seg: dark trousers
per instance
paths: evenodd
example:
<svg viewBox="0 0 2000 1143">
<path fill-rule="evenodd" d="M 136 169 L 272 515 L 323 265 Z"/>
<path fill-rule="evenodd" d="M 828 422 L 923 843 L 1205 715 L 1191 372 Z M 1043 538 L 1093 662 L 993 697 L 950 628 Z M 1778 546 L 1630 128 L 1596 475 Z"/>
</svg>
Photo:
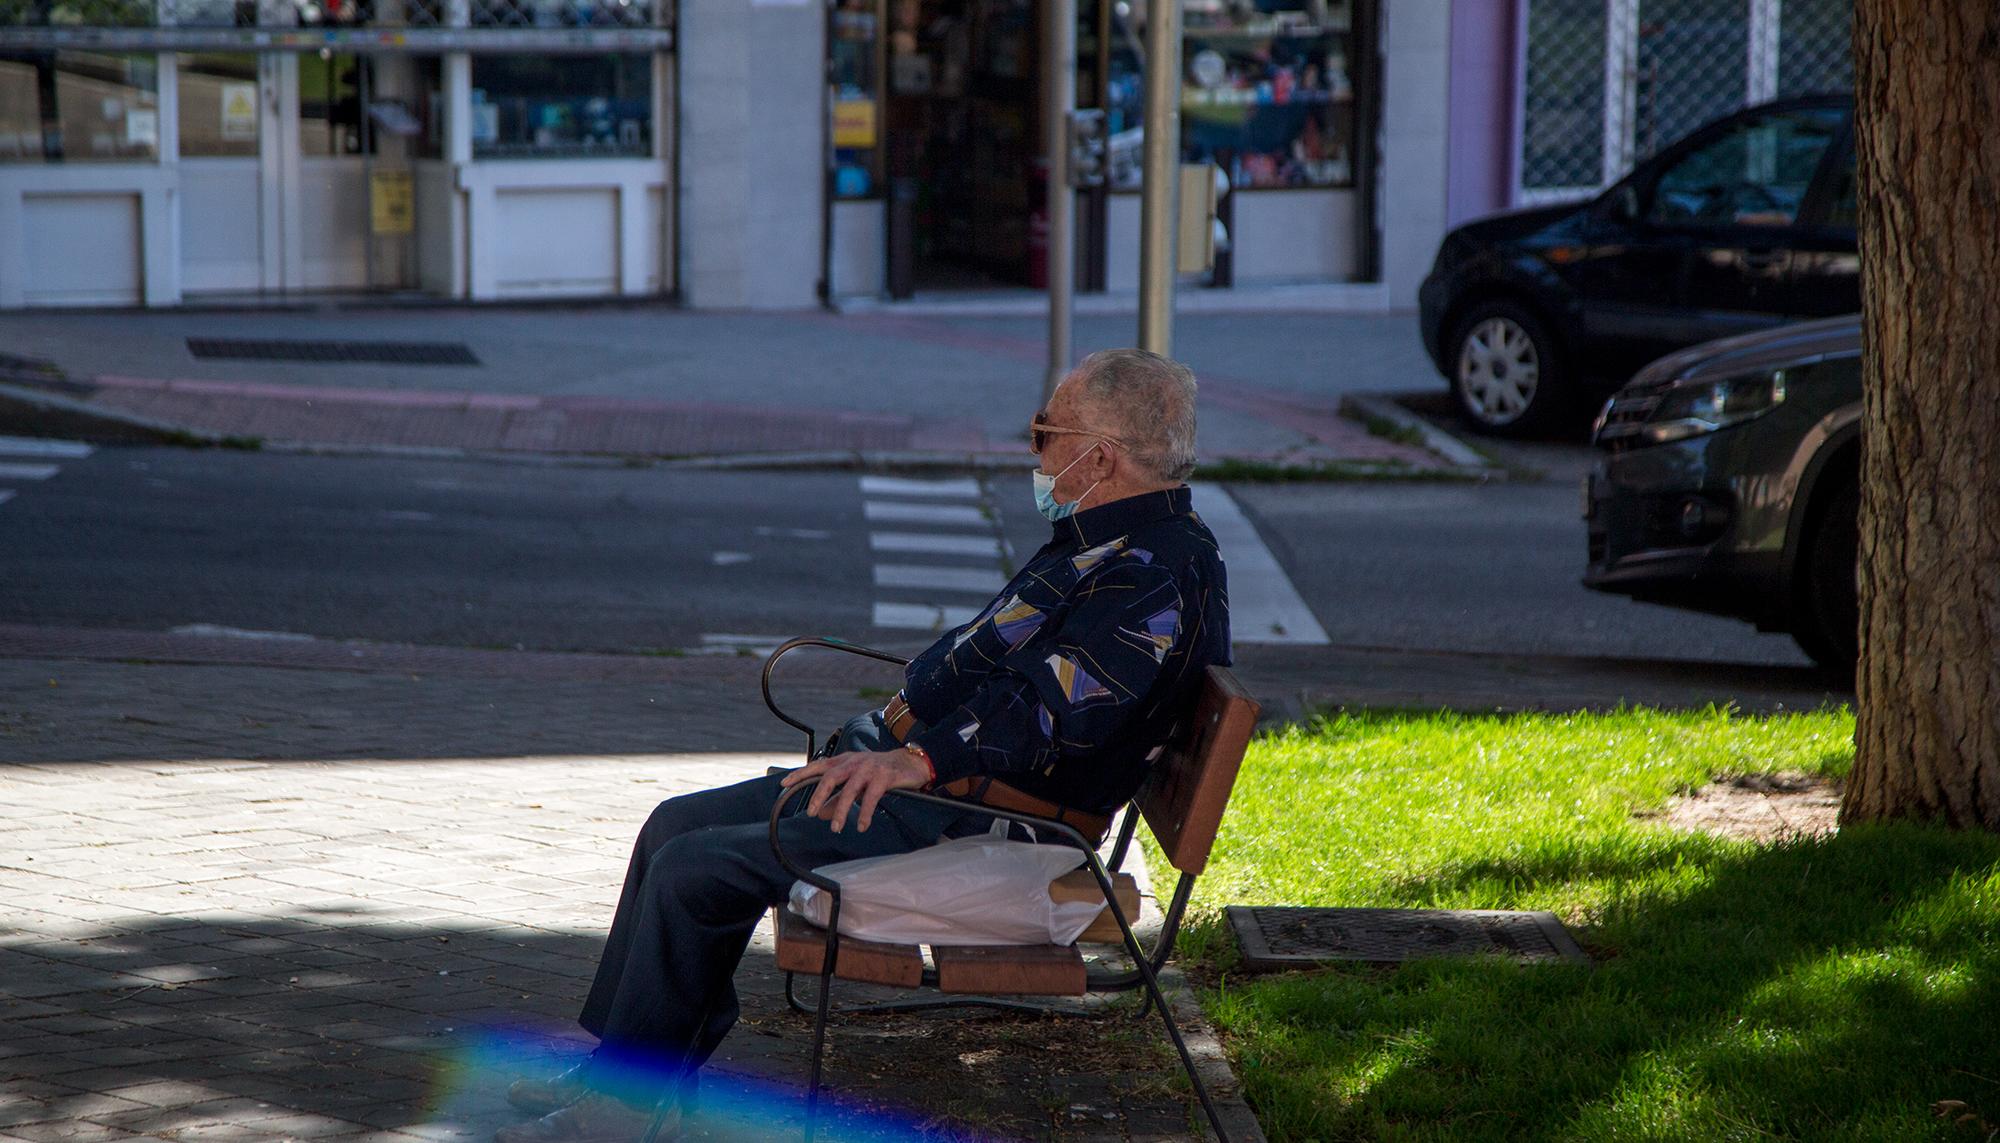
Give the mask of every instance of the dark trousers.
<svg viewBox="0 0 2000 1143">
<path fill-rule="evenodd" d="M 778 777 L 763 777 L 662 802 L 639 833 L 608 940 L 578 1022 L 600 1040 L 615 1065 L 644 1069 L 657 1082 L 665 1072 L 686 1082 L 717 1047 L 740 1014 L 733 975 L 764 910 L 785 900 L 793 880 L 771 853 L 768 826 L 771 809 L 780 792 Z M 796 796 L 779 828 L 788 854 L 805 869 L 854 858 L 909 852 L 942 839 L 985 831 L 993 820 L 989 815 L 885 798 L 866 832 L 856 830 L 853 815 L 837 835 L 824 820 L 803 816 L 810 794 Z"/>
</svg>

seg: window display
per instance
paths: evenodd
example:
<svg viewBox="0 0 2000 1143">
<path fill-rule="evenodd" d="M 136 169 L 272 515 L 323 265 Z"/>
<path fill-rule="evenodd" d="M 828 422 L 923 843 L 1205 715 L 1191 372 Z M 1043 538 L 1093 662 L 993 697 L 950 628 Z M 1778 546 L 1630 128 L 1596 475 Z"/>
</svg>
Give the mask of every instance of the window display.
<svg viewBox="0 0 2000 1143">
<path fill-rule="evenodd" d="M 157 158 L 159 134 L 157 59 L 151 55 L 118 55 L 75 51 L 0 54 L 0 161 L 29 163 L 149 161 Z"/>
<path fill-rule="evenodd" d="M 254 157 L 259 154 L 260 110 L 257 56 L 247 53 L 183 53 L 178 56 L 178 93 L 180 152 L 181 157 Z"/>
<path fill-rule="evenodd" d="M 471 107 L 473 152 L 476 158 L 607 158 L 650 157 L 652 153 L 652 56 L 643 54 L 595 56 L 476 55 L 473 60 Z"/>
<path fill-rule="evenodd" d="M 828 42 L 833 193 L 838 198 L 870 198 L 881 194 L 882 102 L 878 0 L 843 0 L 829 12 Z"/>
<path fill-rule="evenodd" d="M 1354 186 L 1355 113 L 1353 0 L 1190 0 L 1185 9 L 1181 153 L 1184 162 L 1214 162 L 1224 169 L 1236 189 Z M 1112 8 L 1107 103 L 1112 142 L 1112 186 L 1125 191 L 1139 188 L 1144 91 L 1140 61 L 1145 7 L 1121 4 Z"/>
</svg>

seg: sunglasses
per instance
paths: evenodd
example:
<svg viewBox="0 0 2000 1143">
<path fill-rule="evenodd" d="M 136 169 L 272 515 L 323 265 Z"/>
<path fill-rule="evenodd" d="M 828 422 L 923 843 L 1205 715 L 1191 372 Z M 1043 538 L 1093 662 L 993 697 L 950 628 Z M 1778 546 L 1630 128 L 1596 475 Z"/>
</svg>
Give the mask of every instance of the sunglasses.
<svg viewBox="0 0 2000 1143">
<path fill-rule="evenodd" d="M 1048 423 L 1046 410 L 1036 412 L 1031 421 L 1029 438 L 1032 453 L 1039 456 L 1047 445 L 1047 436 L 1067 434 L 1092 437 L 1123 448 L 1125 443 L 1115 437 L 1090 430 L 1052 425 Z"/>
</svg>

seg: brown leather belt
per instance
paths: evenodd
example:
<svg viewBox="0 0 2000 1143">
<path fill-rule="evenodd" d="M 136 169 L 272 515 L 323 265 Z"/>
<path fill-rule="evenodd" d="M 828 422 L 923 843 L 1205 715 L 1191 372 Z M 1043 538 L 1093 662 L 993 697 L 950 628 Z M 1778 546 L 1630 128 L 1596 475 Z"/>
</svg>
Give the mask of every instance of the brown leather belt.
<svg viewBox="0 0 2000 1143">
<path fill-rule="evenodd" d="M 1051 819 L 1074 828 L 1096 843 L 1101 843 L 1110 825 L 1110 816 L 1087 813 L 1025 793 L 994 778 L 976 776 L 956 780 L 934 787 L 934 792 L 1005 810 Z M 900 742 L 906 742 L 910 735 L 926 729 L 916 719 L 903 695 L 899 693 L 884 706 L 882 717 L 890 733 Z"/>
</svg>

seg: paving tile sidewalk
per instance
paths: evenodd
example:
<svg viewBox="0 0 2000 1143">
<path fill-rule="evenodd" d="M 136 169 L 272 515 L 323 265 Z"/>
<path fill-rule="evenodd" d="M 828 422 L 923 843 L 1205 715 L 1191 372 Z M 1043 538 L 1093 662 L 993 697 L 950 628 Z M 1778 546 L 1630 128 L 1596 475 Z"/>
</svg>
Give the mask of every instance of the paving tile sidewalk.
<svg viewBox="0 0 2000 1143">
<path fill-rule="evenodd" d="M 770 457 L 965 464 L 1019 459 L 1021 428 L 1040 391 L 1044 342 L 1014 322 L 959 322 L 897 314 L 708 314 L 652 308 L 274 312 L 147 312 L 115 320 L 93 314 L 41 315 L 30 325 L 0 316 L 0 337 L 20 356 L 0 381 L 81 403 L 81 412 L 131 418 L 201 436 L 326 447 L 427 449 L 644 458 Z M 1189 352 L 1231 362 L 1219 368 L 1202 364 L 1203 456 L 1266 463 L 1388 466 L 1420 471 L 1450 466 L 1426 448 L 1372 434 L 1342 413 L 1342 398 L 1380 357 L 1391 375 L 1412 373 L 1414 325 L 1406 318 L 1349 319 L 1345 360 L 1274 351 L 1289 342 L 1326 345 L 1325 315 L 1260 315 L 1192 324 Z M 362 361 L 232 360 L 190 356 L 189 344 L 207 337 L 244 342 L 411 343 L 463 346 L 472 365 L 438 367 Z M 0 400 L 0 422 L 33 429 L 27 405 Z M 1247 353 L 1238 326 L 1261 324 L 1273 349 Z M 1078 344 L 1117 344 L 1130 335 L 1104 325 L 1088 329 Z"/>
<path fill-rule="evenodd" d="M 659 798 L 756 774 L 796 756 L 797 738 L 755 703 L 755 660 L 635 661 L 624 675 L 594 663 L 567 679 L 547 661 L 510 674 L 469 653 L 359 671 L 287 666 L 0 657 L 0 1139 L 481 1139 L 514 1118 L 501 1095 L 513 1075 L 557 1067 L 587 1047 L 572 1022 L 607 924 L 633 830 Z M 1039 1020 L 930 1018 L 856 1023 L 839 1029 L 829 1065 L 831 1090 L 843 1096 L 829 1138 L 1173 1139 L 1194 1137 L 1185 1100 L 1159 1078 L 1167 1050 L 1153 1026 L 1115 1018 L 1077 1028 Z M 762 932 L 738 974 L 745 1018 L 712 1065 L 693 1139 L 796 1138 L 811 1025 L 787 1010 Z M 808 668 L 789 683 L 806 711 L 853 709 L 866 679 Z"/>
</svg>

